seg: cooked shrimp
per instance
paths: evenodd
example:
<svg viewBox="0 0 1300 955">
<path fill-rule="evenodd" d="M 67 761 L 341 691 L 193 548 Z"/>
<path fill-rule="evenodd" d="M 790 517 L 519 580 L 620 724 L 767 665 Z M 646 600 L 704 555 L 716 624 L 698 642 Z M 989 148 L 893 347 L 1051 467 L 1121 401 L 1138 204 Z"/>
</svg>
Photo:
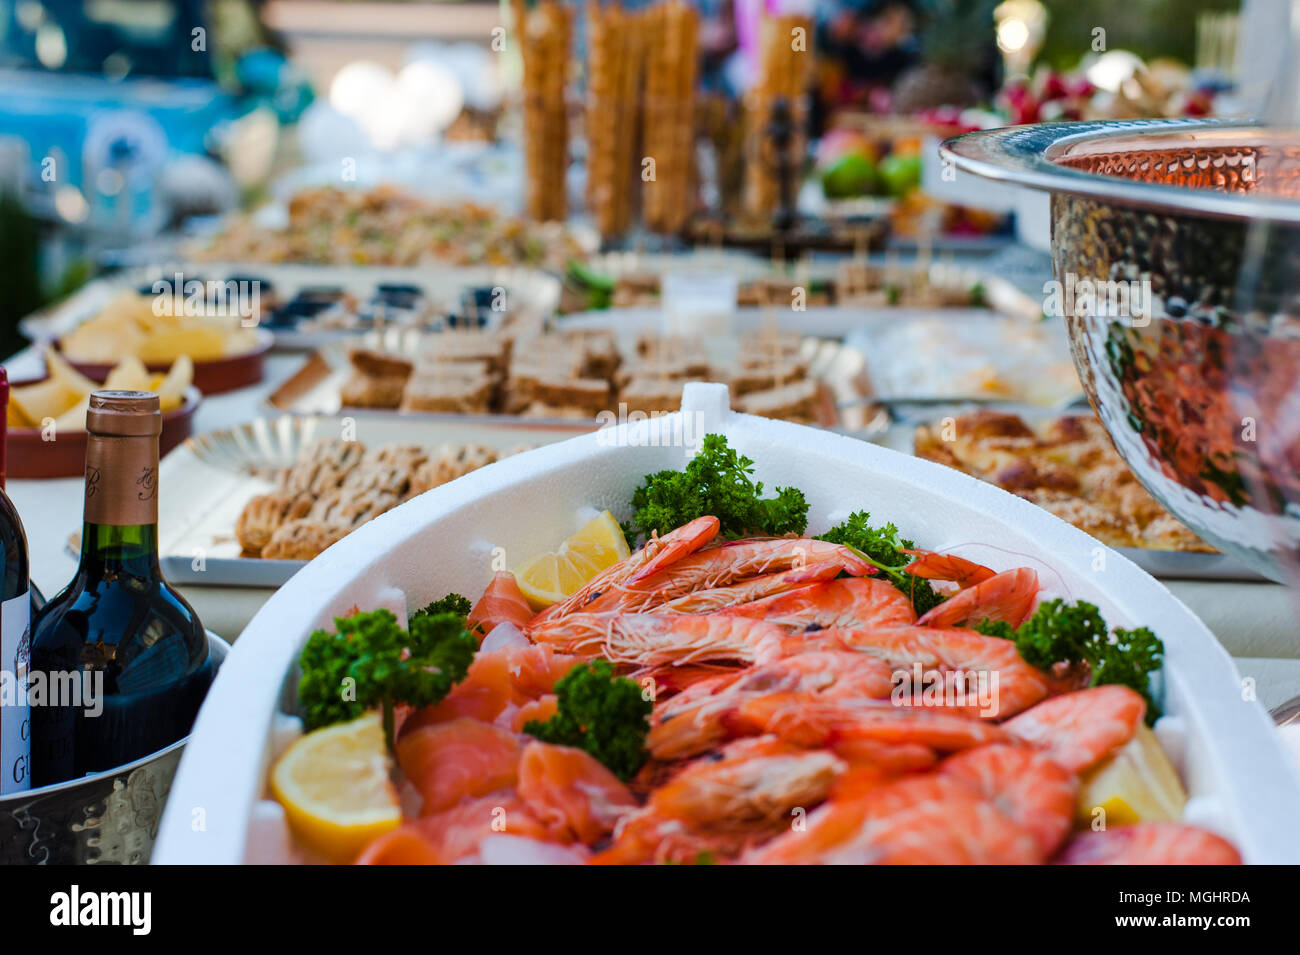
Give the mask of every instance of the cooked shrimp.
<svg viewBox="0 0 1300 955">
<path fill-rule="evenodd" d="M 832 651 L 806 653 L 701 683 L 659 707 L 654 714 L 647 744 L 656 760 L 676 759 L 705 751 L 728 737 L 727 716 L 746 698 L 779 691 L 826 693 L 836 698 L 883 698 L 888 696 L 892 685 L 888 668 L 878 661 L 854 653 Z"/>
<path fill-rule="evenodd" d="M 804 749 L 770 736 L 732 742 L 718 752 L 692 762 L 651 796 L 649 806 L 654 812 L 697 825 L 745 829 L 753 826 L 784 822 L 793 807 L 814 805 L 825 799 L 832 783 L 848 766 L 830 751 Z"/>
<path fill-rule="evenodd" d="M 1104 685 L 1051 698 L 1005 722 L 1004 727 L 1010 735 L 1043 749 L 1056 763 L 1078 774 L 1093 766 L 1131 740 L 1145 715 L 1146 705 L 1142 697 L 1130 688 L 1116 685 Z"/>
<path fill-rule="evenodd" d="M 765 662 L 780 656 L 780 643 L 784 633 L 778 627 L 760 620 L 726 617 L 720 615 L 601 613 L 572 613 L 533 628 L 531 634 L 534 640 L 587 659 L 601 656 L 615 663 L 644 666 L 712 661 Z"/>
<path fill-rule="evenodd" d="M 583 609 L 594 611 L 621 610 L 631 612 L 642 612 L 697 591 L 722 588 L 750 578 L 827 562 L 835 563 L 845 572 L 858 577 L 872 573 L 875 569 L 847 547 L 819 540 L 802 538 L 779 538 L 763 540 L 740 540 L 696 551 L 654 573 L 602 588 L 600 596 L 583 605 Z"/>
<path fill-rule="evenodd" d="M 852 771 L 861 775 L 869 769 L 879 782 L 896 776 L 929 768 L 936 762 L 937 756 L 933 749 L 918 742 L 889 743 L 862 737 L 855 738 L 841 737 L 832 740 L 833 751 L 851 765 Z"/>
<path fill-rule="evenodd" d="M 607 589 L 625 584 L 646 574 L 654 574 L 708 544 L 718 533 L 720 523 L 716 517 L 703 516 L 660 537 L 653 537 L 642 548 L 620 562 L 600 573 L 568 598 L 545 609 L 535 616 L 526 630 L 585 608 L 590 603 L 601 596 Z"/>
<path fill-rule="evenodd" d="M 908 549 L 900 552 L 916 557 L 904 570 L 914 576 L 930 579 L 954 582 L 963 588 L 973 586 L 993 577 L 995 573 L 992 569 L 954 555 L 919 549 Z"/>
<path fill-rule="evenodd" d="M 836 630 L 814 635 L 819 644 L 831 644 L 878 657 L 910 679 L 909 669 L 918 663 L 924 672 L 961 673 L 967 683 L 982 672 L 997 673 L 996 683 L 989 676 L 987 683 L 988 698 L 954 709 L 974 716 L 1004 718 L 1035 704 L 1047 695 L 1049 683 L 1047 675 L 1024 661 L 1012 641 L 960 629 L 943 629 L 916 626 L 884 630 Z M 797 642 L 791 641 L 783 645 L 787 650 L 798 647 Z"/>
<path fill-rule="evenodd" d="M 731 861 L 753 845 L 760 844 L 770 838 L 769 833 L 727 831 L 709 832 L 691 829 L 679 820 L 647 814 L 642 817 L 633 817 L 622 835 L 614 840 L 604 849 L 591 857 L 589 864 L 599 865 L 678 864 L 708 864 Z"/>
<path fill-rule="evenodd" d="M 644 686 L 654 686 L 655 700 L 662 701 L 675 697 L 697 685 L 726 675 L 735 676 L 742 672 L 736 665 L 721 663 L 700 663 L 679 666 L 665 665 L 641 668 L 628 673 L 628 678 Z"/>
<path fill-rule="evenodd" d="M 1067 865 L 1242 865 L 1240 854 L 1230 843 L 1211 832 L 1191 825 L 1169 822 L 1143 822 L 1096 831 L 1086 831 L 1075 835 L 1055 861 Z"/>
<path fill-rule="evenodd" d="M 754 577 L 729 586 L 696 591 L 670 600 L 655 608 L 656 612 L 704 613 L 754 601 L 812 583 L 831 579 L 839 575 L 844 568 L 837 561 L 822 561 L 780 572 Z"/>
<path fill-rule="evenodd" d="M 875 578 L 859 577 L 825 581 L 763 599 L 718 611 L 719 615 L 748 617 L 766 620 L 791 632 L 837 628 L 873 629 L 905 626 L 915 622 L 915 614 L 911 603 L 905 595 L 889 583 Z"/>
<path fill-rule="evenodd" d="M 1031 864 L 1042 860 L 1036 844 L 1030 833 L 1003 815 L 993 804 L 967 787 L 957 786 L 935 773 L 903 778 L 875 788 L 859 799 L 833 799 L 809 815 L 805 830 L 794 829 L 744 857 L 744 863 L 810 864 Z"/>
<path fill-rule="evenodd" d="M 781 692 L 745 700 L 728 718 L 735 731 L 772 733 L 799 745 L 837 748 L 841 745 L 853 745 L 863 740 L 887 743 L 917 743 L 942 751 L 954 751 L 1004 739 L 1005 735 L 1000 728 L 990 723 L 938 711 L 896 706 L 888 701 L 866 700 L 824 700 L 813 694 Z"/>
<path fill-rule="evenodd" d="M 984 620 L 1008 622 L 1013 628 L 1019 626 L 1029 614 L 1032 609 L 1039 590 L 1038 575 L 1030 568 L 1016 568 L 998 574 L 959 592 L 923 615 L 916 623 L 921 626 L 951 627 L 966 624 L 974 625 Z"/>
<path fill-rule="evenodd" d="M 720 528 L 720 522 L 716 517 L 702 516 L 661 537 L 655 536 L 643 546 L 642 553 L 648 552 L 646 559 L 626 578 L 629 583 L 635 583 L 655 574 L 706 546 L 715 538 Z"/>
<path fill-rule="evenodd" d="M 825 799 L 836 779 L 846 770 L 847 764 L 826 750 L 805 750 L 770 736 L 733 742 L 719 751 L 692 762 L 652 794 L 646 808 L 621 822 L 614 844 L 602 861 L 639 862 L 654 858 L 664 837 L 680 831 L 692 836 L 732 833 L 739 837 L 735 844 L 761 841 L 783 826 L 796 808 L 816 805 Z M 696 849 L 699 841 L 691 838 L 685 844 Z"/>
<path fill-rule="evenodd" d="M 1042 858 L 1047 859 L 1059 848 L 1069 831 L 1073 815 L 1077 778 L 1041 752 L 1027 746 L 998 743 L 966 750 L 945 760 L 938 769 L 942 775 L 968 786 L 998 807 L 1009 819 L 1022 825 L 1033 835 Z"/>
</svg>

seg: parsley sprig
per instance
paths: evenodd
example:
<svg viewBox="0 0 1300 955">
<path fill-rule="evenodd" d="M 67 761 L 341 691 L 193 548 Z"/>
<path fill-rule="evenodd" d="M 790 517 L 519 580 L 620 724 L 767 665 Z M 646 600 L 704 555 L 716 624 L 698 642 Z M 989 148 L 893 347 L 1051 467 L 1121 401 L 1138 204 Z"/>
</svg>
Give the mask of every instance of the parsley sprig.
<svg viewBox="0 0 1300 955">
<path fill-rule="evenodd" d="M 556 683 L 557 714 L 547 721 L 528 721 L 522 731 L 545 742 L 581 748 L 589 753 L 624 781 L 636 774 L 649 756 L 644 742 L 649 729 L 648 719 L 654 704 L 645 698 L 640 686 L 630 678 L 616 676 L 609 662 L 595 659 L 592 663 L 579 664 Z"/>
<path fill-rule="evenodd" d="M 633 518 L 623 528 L 629 543 L 655 532 L 663 534 L 702 516 L 711 515 L 720 519 L 720 535 L 731 538 L 746 536 L 779 536 L 803 533 L 807 525 L 808 504 L 802 491 L 792 487 L 776 487 L 776 497 L 764 497 L 764 483 L 753 481 L 754 462 L 730 447 L 723 435 L 709 434 L 704 437 L 698 452 L 682 471 L 664 470 L 647 476 L 632 496 Z"/>
<path fill-rule="evenodd" d="M 880 527 L 873 527 L 870 522 L 870 514 L 865 511 L 858 511 L 851 514 L 847 519 L 818 538 L 827 542 L 849 546 L 880 571 L 882 576 L 911 599 L 918 617 L 945 599 L 936 592 L 928 580 L 906 573 L 903 569 L 915 559 L 901 551 L 914 548 L 914 543 L 902 537 L 895 524 L 887 523 Z"/>
<path fill-rule="evenodd" d="M 477 649 L 477 642 L 465 629 L 464 618 L 454 613 L 412 616 L 409 632 L 400 627 L 392 611 L 382 609 L 335 619 L 336 632 L 317 630 L 309 637 L 300 657 L 302 675 L 298 687 L 300 711 L 308 730 L 354 719 L 376 706 L 382 708 L 385 737 L 390 749 L 393 745 L 394 711 L 398 702 L 421 708 L 441 701 L 456 683 L 463 679 Z"/>
<path fill-rule="evenodd" d="M 1160 713 L 1150 690 L 1150 675 L 1160 669 L 1164 650 L 1162 642 L 1148 627 L 1132 629 L 1116 628 L 1112 634 L 1096 605 L 1083 601 L 1070 604 L 1059 598 L 1043 602 L 1031 617 L 1014 629 L 1004 621 L 984 621 L 974 627 L 980 632 L 1013 640 L 1025 662 L 1045 670 L 1061 663 L 1087 665 L 1090 676 L 1090 686 L 1113 684 L 1128 686 L 1143 696 L 1147 703 L 1147 721 L 1152 724 Z"/>
</svg>

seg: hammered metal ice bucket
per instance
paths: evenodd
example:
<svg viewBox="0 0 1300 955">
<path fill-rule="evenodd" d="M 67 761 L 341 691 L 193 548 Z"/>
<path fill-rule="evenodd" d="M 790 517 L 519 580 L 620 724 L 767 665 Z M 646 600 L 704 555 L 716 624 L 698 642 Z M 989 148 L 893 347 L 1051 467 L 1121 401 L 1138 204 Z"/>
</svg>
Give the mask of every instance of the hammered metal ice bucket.
<svg viewBox="0 0 1300 955">
<path fill-rule="evenodd" d="M 1277 580 L 1290 580 L 1300 547 L 1300 166 L 1300 131 L 1218 120 L 1154 120 L 1047 124 L 976 132 L 947 141 L 940 152 L 960 170 L 1051 192 L 1052 242 L 1056 287 L 1044 290 L 1046 302 L 1058 303 L 1069 330 L 1073 358 L 1086 393 L 1124 459 L 1151 494 L 1207 541 Z"/>
<path fill-rule="evenodd" d="M 0 798 L 0 864 L 148 864 L 164 807 L 187 737 L 153 754 L 116 769 Z M 218 668 L 231 647 L 209 631 L 210 648 Z"/>
</svg>

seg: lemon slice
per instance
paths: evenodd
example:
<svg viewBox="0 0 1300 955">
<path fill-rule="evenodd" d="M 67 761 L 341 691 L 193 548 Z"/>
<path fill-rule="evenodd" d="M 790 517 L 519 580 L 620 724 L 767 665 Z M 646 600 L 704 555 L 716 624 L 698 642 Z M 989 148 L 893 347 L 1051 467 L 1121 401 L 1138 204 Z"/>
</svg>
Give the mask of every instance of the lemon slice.
<svg viewBox="0 0 1300 955">
<path fill-rule="evenodd" d="M 1181 817 L 1187 796 L 1175 769 L 1152 731 L 1143 723 L 1129 743 L 1082 777 L 1076 809 L 1076 819 L 1082 824 L 1091 825 L 1096 808 L 1104 809 L 1106 826 L 1154 821 L 1175 821 Z"/>
<path fill-rule="evenodd" d="M 610 512 L 606 510 L 564 541 L 556 551 L 541 554 L 528 561 L 515 572 L 521 590 L 535 610 L 541 610 L 570 596 L 599 573 L 629 556 L 630 551 L 621 529 Z"/>
<path fill-rule="evenodd" d="M 329 859 L 339 863 L 351 862 L 372 839 L 397 827 L 402 820 L 398 797 L 390 779 L 390 766 L 378 711 L 343 724 L 321 728 L 302 737 L 285 752 L 271 772 L 271 792 L 284 808 L 291 829 L 303 844 Z"/>
</svg>

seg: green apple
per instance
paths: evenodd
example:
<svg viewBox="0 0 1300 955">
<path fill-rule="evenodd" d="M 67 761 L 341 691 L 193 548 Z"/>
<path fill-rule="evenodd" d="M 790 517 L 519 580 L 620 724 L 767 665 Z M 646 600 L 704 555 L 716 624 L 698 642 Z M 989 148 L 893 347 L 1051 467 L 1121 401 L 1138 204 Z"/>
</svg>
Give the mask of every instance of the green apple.
<svg viewBox="0 0 1300 955">
<path fill-rule="evenodd" d="M 825 196 L 830 199 L 848 198 L 869 195 L 875 191 L 878 179 L 876 164 L 869 158 L 857 153 L 851 153 L 842 156 L 829 165 L 822 174 L 821 180 Z"/>
<path fill-rule="evenodd" d="M 885 191 L 891 196 L 900 198 L 911 192 L 920 186 L 922 169 L 920 156 L 891 154 L 879 163 L 879 175 L 883 183 Z"/>
</svg>

